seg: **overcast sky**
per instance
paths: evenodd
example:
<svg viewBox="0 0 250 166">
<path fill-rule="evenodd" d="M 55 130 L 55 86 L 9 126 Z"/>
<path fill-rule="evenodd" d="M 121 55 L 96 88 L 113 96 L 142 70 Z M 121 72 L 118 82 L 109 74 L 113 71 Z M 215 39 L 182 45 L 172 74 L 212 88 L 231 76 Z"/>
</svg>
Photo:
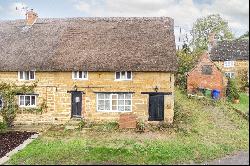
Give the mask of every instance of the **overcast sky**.
<svg viewBox="0 0 250 166">
<path fill-rule="evenodd" d="M 4 20 L 21 19 L 25 18 L 25 10 L 19 10 L 23 7 L 32 8 L 38 13 L 39 18 L 83 17 L 90 17 L 94 16 L 98 17 L 111 16 L 146 16 L 166 16 L 174 18 L 175 22 L 175 25 L 192 27 L 193 22 L 198 18 L 210 14 L 220 14 L 224 19 L 228 21 L 231 29 L 236 36 L 238 36 L 249 30 L 249 0 L 0 0 L 0 19 Z"/>
</svg>

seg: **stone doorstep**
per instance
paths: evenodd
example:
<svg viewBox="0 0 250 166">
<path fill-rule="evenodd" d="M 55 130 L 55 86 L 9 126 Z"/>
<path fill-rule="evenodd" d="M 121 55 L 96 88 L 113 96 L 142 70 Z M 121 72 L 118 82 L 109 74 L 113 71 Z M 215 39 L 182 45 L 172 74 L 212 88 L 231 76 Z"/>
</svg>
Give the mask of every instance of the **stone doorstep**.
<svg viewBox="0 0 250 166">
<path fill-rule="evenodd" d="M 35 139 L 40 135 L 38 134 L 33 134 L 31 137 L 26 140 L 21 144 L 11 151 L 7 153 L 4 157 L 0 158 L 0 165 L 2 165 L 9 160 L 11 156 L 17 153 L 17 152 L 22 150 L 23 149 Z"/>
</svg>

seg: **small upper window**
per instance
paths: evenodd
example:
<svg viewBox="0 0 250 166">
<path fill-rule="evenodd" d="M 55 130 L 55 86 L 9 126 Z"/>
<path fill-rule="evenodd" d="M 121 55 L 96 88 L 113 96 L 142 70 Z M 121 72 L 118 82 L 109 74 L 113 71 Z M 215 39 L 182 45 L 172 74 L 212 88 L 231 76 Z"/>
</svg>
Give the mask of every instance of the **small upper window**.
<svg viewBox="0 0 250 166">
<path fill-rule="evenodd" d="M 75 71 L 73 72 L 72 73 L 72 77 L 73 79 L 82 80 L 87 80 L 88 78 L 88 72 L 84 71 Z"/>
<path fill-rule="evenodd" d="M 35 71 L 20 71 L 19 74 L 19 80 L 35 80 Z"/>
<path fill-rule="evenodd" d="M 224 61 L 224 67 L 234 67 L 234 61 Z"/>
<path fill-rule="evenodd" d="M 20 95 L 19 98 L 19 106 L 22 107 L 35 107 L 36 105 L 36 95 Z"/>
<path fill-rule="evenodd" d="M 212 65 L 203 65 L 202 68 L 202 74 L 207 75 L 211 75 L 212 73 Z"/>
<path fill-rule="evenodd" d="M 116 80 L 132 80 L 132 72 L 130 71 L 123 71 L 121 72 L 116 72 L 115 77 Z"/>
</svg>

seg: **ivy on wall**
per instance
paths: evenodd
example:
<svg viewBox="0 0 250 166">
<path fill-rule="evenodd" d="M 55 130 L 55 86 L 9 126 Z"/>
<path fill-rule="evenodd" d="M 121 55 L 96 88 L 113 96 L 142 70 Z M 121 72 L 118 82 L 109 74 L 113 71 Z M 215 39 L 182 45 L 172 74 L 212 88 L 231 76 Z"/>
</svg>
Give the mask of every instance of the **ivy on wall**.
<svg viewBox="0 0 250 166">
<path fill-rule="evenodd" d="M 34 113 L 40 112 L 40 113 L 45 109 L 47 108 L 46 102 L 44 99 L 43 101 L 40 105 L 40 106 L 35 108 L 25 109 L 19 108 L 18 103 L 17 105 L 17 100 L 16 96 L 19 94 L 30 94 L 34 93 L 34 88 L 37 87 L 37 82 L 36 82 L 31 85 L 27 86 L 28 85 L 17 86 L 16 84 L 12 83 L 0 83 L 0 95 L 2 99 L 2 107 L 0 111 L 0 115 L 2 115 L 3 119 L 10 128 L 16 116 L 16 113 L 20 111 L 21 111 L 36 112 Z"/>
</svg>

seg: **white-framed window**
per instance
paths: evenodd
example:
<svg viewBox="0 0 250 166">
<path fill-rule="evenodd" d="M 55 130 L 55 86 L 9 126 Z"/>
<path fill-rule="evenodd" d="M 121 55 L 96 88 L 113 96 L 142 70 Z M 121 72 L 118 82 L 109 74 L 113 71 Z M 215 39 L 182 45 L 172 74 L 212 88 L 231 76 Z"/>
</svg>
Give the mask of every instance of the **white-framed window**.
<svg viewBox="0 0 250 166">
<path fill-rule="evenodd" d="M 4 105 L 3 100 L 2 96 L 1 95 L 0 98 L 0 112 L 3 107 L 3 103 Z"/>
<path fill-rule="evenodd" d="M 120 72 L 115 72 L 115 80 L 119 81 L 126 80 L 132 80 L 132 72 L 130 71 L 124 71 Z"/>
<path fill-rule="evenodd" d="M 235 73 L 233 72 L 225 72 L 225 76 L 231 78 L 235 78 Z"/>
<path fill-rule="evenodd" d="M 117 93 L 119 94 L 111 93 L 97 93 L 97 111 L 102 112 L 132 112 L 132 94 L 130 93 Z"/>
<path fill-rule="evenodd" d="M 35 71 L 20 71 L 19 70 L 18 75 L 19 80 L 35 80 Z"/>
<path fill-rule="evenodd" d="M 224 61 L 224 67 L 234 67 L 234 61 Z"/>
<path fill-rule="evenodd" d="M 88 78 L 88 72 L 86 71 L 73 71 L 72 74 L 72 79 L 77 80 L 87 80 Z"/>
<path fill-rule="evenodd" d="M 36 107 L 36 100 L 37 96 L 35 95 L 19 95 L 19 106 L 22 107 Z"/>
</svg>

